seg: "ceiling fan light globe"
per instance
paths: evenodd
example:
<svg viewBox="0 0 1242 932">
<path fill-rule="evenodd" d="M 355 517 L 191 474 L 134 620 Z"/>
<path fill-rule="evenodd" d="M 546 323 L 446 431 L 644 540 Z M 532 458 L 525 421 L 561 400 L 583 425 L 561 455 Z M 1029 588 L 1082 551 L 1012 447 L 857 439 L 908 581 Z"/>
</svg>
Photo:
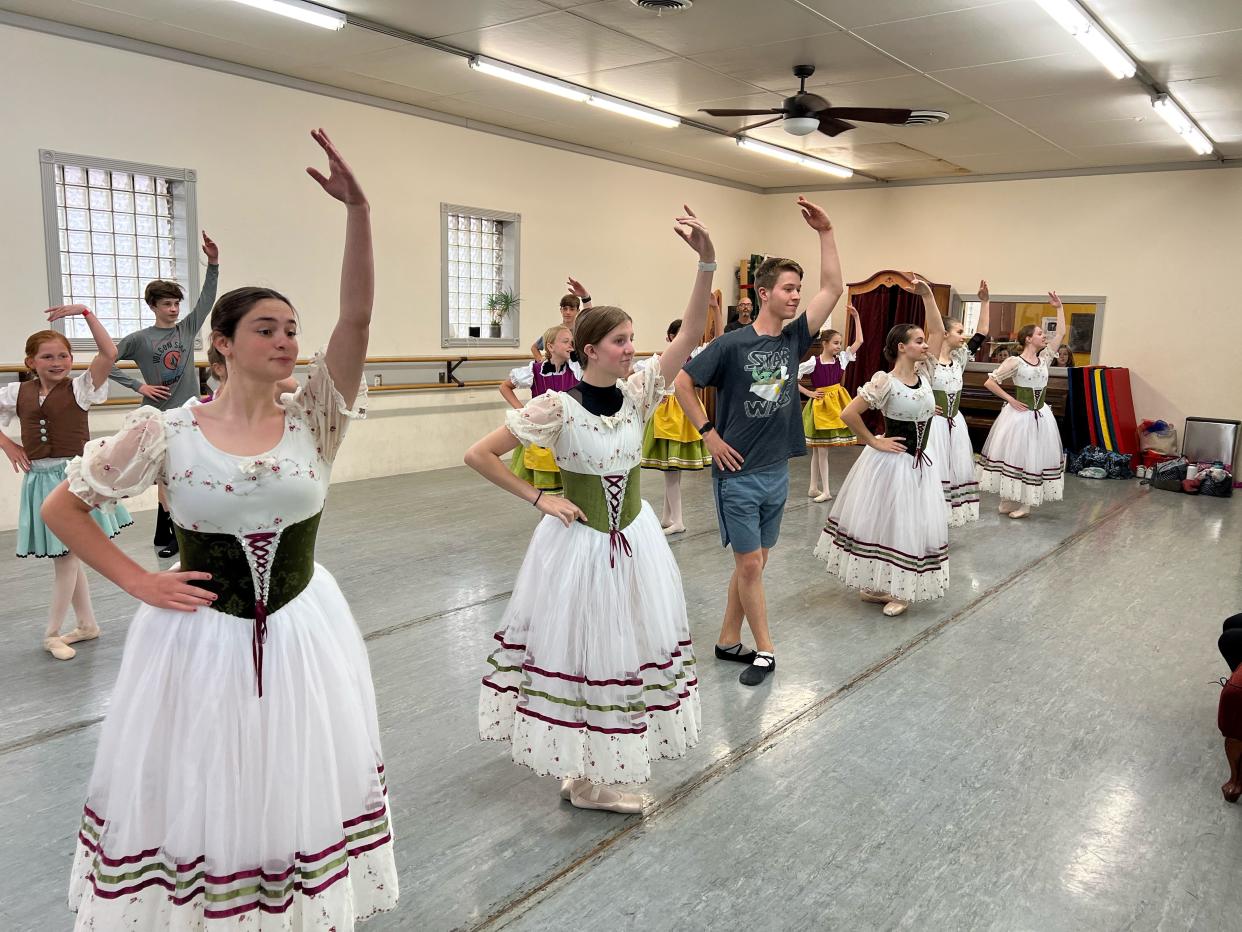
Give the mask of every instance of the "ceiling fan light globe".
<svg viewBox="0 0 1242 932">
<path fill-rule="evenodd" d="M 800 136 L 805 136 L 817 130 L 819 125 L 819 120 L 814 117 L 789 117 L 783 120 L 782 125 L 783 130 L 791 135 Z"/>
</svg>

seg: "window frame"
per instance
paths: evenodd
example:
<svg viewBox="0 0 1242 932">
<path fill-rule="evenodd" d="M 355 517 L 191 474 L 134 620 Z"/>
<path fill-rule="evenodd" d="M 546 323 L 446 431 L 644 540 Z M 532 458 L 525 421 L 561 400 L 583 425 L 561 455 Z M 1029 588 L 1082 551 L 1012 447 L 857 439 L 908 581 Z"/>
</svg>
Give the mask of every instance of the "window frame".
<svg viewBox="0 0 1242 932">
<path fill-rule="evenodd" d="M 156 176 L 182 184 L 185 230 L 187 301 L 192 303 L 197 300 L 201 290 L 201 275 L 198 258 L 199 235 L 196 198 L 197 173 L 194 169 L 178 168 L 63 152 L 59 150 L 39 149 L 49 307 L 65 303 L 62 280 L 63 271 L 60 264 L 60 245 L 55 186 L 55 166 L 59 164 L 90 169 Z M 94 352 L 94 340 L 87 338 L 70 338 L 74 352 Z M 52 328 L 64 333 L 64 320 L 53 323 Z M 202 349 L 201 335 L 194 334 L 195 349 Z M 113 337 L 118 340 L 125 334 Z"/>
<path fill-rule="evenodd" d="M 520 296 L 520 261 L 521 215 L 517 213 L 440 202 L 441 277 L 441 348 L 460 347 L 509 347 L 516 348 L 520 346 L 520 305 L 511 312 L 508 322 L 510 335 L 494 338 L 489 336 L 471 337 L 455 337 L 451 335 L 449 295 L 449 267 L 448 218 L 451 213 L 503 222 L 501 233 L 504 251 L 504 261 L 502 286 Z"/>
</svg>

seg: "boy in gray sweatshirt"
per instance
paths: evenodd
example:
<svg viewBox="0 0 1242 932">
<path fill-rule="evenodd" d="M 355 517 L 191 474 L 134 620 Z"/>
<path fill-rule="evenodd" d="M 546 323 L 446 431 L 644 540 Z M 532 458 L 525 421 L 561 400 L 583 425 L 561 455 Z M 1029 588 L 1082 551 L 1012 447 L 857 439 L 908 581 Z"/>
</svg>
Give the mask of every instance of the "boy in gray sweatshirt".
<svg viewBox="0 0 1242 932">
<path fill-rule="evenodd" d="M 204 232 L 202 250 L 208 259 L 208 268 L 198 299 L 190 316 L 178 321 L 183 293 L 178 283 L 158 280 L 147 283 L 144 298 L 157 319 L 154 325 L 130 333 L 116 341 L 118 358 L 135 361 L 144 380 L 140 382 L 118 368 L 111 370 L 111 379 L 143 396 L 142 404 L 166 410 L 178 407 L 197 395 L 199 382 L 195 362 L 194 339 L 215 303 L 218 280 L 219 248 Z M 178 553 L 170 516 L 161 501 L 153 545 L 161 548 L 160 557 L 170 557 Z"/>
</svg>

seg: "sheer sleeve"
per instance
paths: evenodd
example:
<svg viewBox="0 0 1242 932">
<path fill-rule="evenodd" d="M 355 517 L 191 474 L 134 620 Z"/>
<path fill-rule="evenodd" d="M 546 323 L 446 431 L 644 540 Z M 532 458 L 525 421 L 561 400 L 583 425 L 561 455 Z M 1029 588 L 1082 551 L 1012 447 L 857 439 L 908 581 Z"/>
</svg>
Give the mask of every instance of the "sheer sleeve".
<svg viewBox="0 0 1242 932">
<path fill-rule="evenodd" d="M 353 407 L 346 405 L 330 374 L 322 350 L 310 360 L 308 379 L 295 391 L 282 395 L 280 402 L 292 416 L 304 422 L 315 438 L 317 451 L 324 461 L 330 464 L 334 461 L 350 421 L 365 418 L 368 394 L 364 377 L 361 381 Z"/>
<path fill-rule="evenodd" d="M 163 412 L 144 405 L 126 417 L 120 430 L 113 436 L 88 442 L 81 456 L 73 459 L 67 466 L 67 477 L 70 491 L 88 505 L 109 513 L 114 510 L 116 502 L 142 493 L 154 483 L 163 479 L 166 451 Z"/>
<path fill-rule="evenodd" d="M 1019 356 L 1010 356 L 997 365 L 995 369 L 987 376 L 999 384 L 1012 378 L 1017 371 L 1020 363 Z"/>
<path fill-rule="evenodd" d="M 863 398 L 871 409 L 882 409 L 887 400 L 891 389 L 891 377 L 887 371 L 879 371 L 874 374 L 870 381 L 859 387 L 858 395 Z"/>
<path fill-rule="evenodd" d="M 523 366 L 512 369 L 508 377 L 509 381 L 512 382 L 515 388 L 531 389 L 534 379 L 534 371 L 531 364 Z"/>
<path fill-rule="evenodd" d="M 21 383 L 14 381 L 0 387 L 0 427 L 6 427 L 16 415 L 16 407 L 19 388 Z"/>
<path fill-rule="evenodd" d="M 816 358 L 813 355 L 812 357 L 798 365 L 798 378 L 800 379 L 809 375 L 814 371 Z"/>
<path fill-rule="evenodd" d="M 951 360 L 955 363 L 964 371 L 969 361 L 971 361 L 973 354 L 967 345 L 964 345 L 951 352 Z"/>
<path fill-rule="evenodd" d="M 665 389 L 665 380 L 662 373 L 661 356 L 657 355 L 652 357 L 648 364 L 643 370 L 632 373 L 622 385 L 623 391 L 634 403 L 644 421 L 650 418 L 662 400 Z"/>
<path fill-rule="evenodd" d="M 1056 365 L 1056 360 L 1057 350 L 1050 344 L 1041 351 L 1038 357 L 1042 366 L 1049 367 Z"/>
<path fill-rule="evenodd" d="M 109 393 L 109 379 L 105 377 L 102 385 L 97 388 L 93 386 L 89 369 L 74 378 L 72 387 L 77 404 L 84 410 L 88 409 L 95 404 L 100 404 L 107 400 Z"/>
<path fill-rule="evenodd" d="M 837 354 L 837 360 L 843 371 L 848 368 L 849 364 L 857 359 L 856 354 L 851 350 L 847 348 Z"/>
<path fill-rule="evenodd" d="M 562 427 L 563 404 L 560 392 L 550 391 L 530 401 L 522 409 L 511 409 L 506 412 L 506 428 L 522 444 L 551 448 L 558 440 Z"/>
</svg>

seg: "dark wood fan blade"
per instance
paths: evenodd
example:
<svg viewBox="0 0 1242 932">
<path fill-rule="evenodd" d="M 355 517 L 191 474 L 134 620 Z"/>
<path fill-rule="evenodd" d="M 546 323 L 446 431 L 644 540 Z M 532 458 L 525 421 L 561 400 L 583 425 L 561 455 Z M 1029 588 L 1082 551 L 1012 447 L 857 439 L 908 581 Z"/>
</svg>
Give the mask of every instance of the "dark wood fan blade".
<svg viewBox="0 0 1242 932">
<path fill-rule="evenodd" d="M 743 127 L 736 132 L 740 133 L 776 122 L 783 117 L 777 116 L 766 120 Z"/>
<path fill-rule="evenodd" d="M 822 111 L 818 116 L 819 118 L 819 131 L 831 137 L 834 137 L 840 134 L 855 128 L 853 124 L 828 116 L 824 116 Z"/>
<path fill-rule="evenodd" d="M 700 112 L 715 116 L 751 116 L 756 115 L 779 114 L 783 114 L 783 109 L 779 108 L 767 109 L 701 109 Z"/>
<path fill-rule="evenodd" d="M 906 123 L 910 118 L 912 111 L 908 109 L 832 107 L 819 112 L 820 117 L 826 116 L 839 119 L 901 125 Z"/>
</svg>

